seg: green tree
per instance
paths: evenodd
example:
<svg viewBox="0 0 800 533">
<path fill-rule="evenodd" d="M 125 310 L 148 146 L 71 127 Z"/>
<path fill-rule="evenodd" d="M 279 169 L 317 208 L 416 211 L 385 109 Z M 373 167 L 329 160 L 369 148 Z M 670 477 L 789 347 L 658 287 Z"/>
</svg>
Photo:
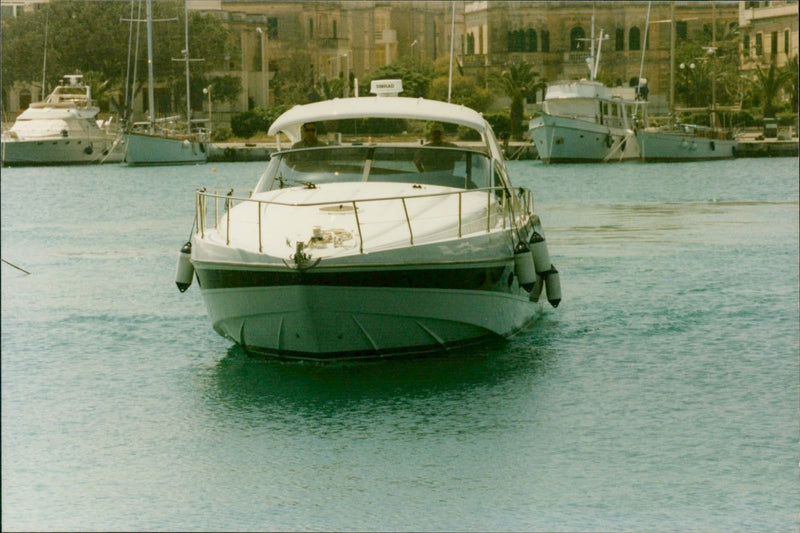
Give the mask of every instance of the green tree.
<svg viewBox="0 0 800 533">
<path fill-rule="evenodd" d="M 284 65 L 291 65 L 291 68 L 278 68 L 271 82 L 271 86 L 276 105 L 306 104 L 315 100 L 314 93 L 313 71 L 311 58 L 306 52 L 295 52 L 280 62 Z"/>
<path fill-rule="evenodd" d="M 24 11 L 16 17 L 3 17 L 0 28 L 0 44 L 3 56 L 0 66 L 3 83 L 10 85 L 16 82 L 36 82 L 41 81 L 45 54 L 45 27 L 47 27 L 46 58 L 46 83 L 50 89 L 64 74 L 83 73 L 99 103 L 121 101 L 127 75 L 129 36 L 139 40 L 138 54 L 137 87 L 140 92 L 147 77 L 145 23 L 131 23 L 122 19 L 143 19 L 146 11 L 137 3 L 76 0 L 55 0 L 32 12 Z M 171 83 L 170 93 L 174 95 L 173 107 L 177 107 L 185 94 L 184 63 L 171 60 L 180 57 L 185 46 L 184 21 L 184 2 L 170 1 L 153 2 L 153 19 L 171 19 L 165 22 L 154 22 L 154 72 L 158 80 Z M 192 58 L 205 58 L 203 62 L 192 62 L 192 74 L 202 78 L 205 72 L 220 68 L 225 58 L 229 31 L 216 16 L 190 12 L 190 51 Z"/>
<path fill-rule="evenodd" d="M 450 92 L 450 102 L 456 104 L 460 104 L 480 112 L 486 111 L 493 100 L 491 93 L 486 89 L 479 86 L 474 78 L 460 75 L 454 72 L 451 88 L 449 76 L 440 76 L 435 78 L 431 83 L 431 87 L 429 97 L 435 100 L 447 101 L 448 97 L 448 92 Z"/>
<path fill-rule="evenodd" d="M 796 113 L 798 112 L 798 56 L 795 57 L 790 59 L 783 68 L 783 71 L 782 75 L 785 80 L 784 89 L 789 95 L 790 109 Z"/>
<path fill-rule="evenodd" d="M 524 61 L 517 61 L 509 64 L 495 79 L 503 92 L 511 99 L 510 110 L 510 124 L 511 134 L 514 139 L 521 139 L 523 114 L 524 114 L 524 100 L 537 91 L 546 87 L 546 83 L 533 68 L 531 64 Z"/>
<path fill-rule="evenodd" d="M 340 78 L 328 79 L 323 76 L 318 81 L 313 90 L 313 96 L 316 101 L 327 100 L 343 96 L 344 86 L 343 80 Z"/>
<path fill-rule="evenodd" d="M 431 81 L 433 77 L 433 70 L 430 63 L 416 61 L 411 58 L 403 58 L 391 64 L 377 68 L 359 81 L 360 94 L 369 94 L 371 81 L 383 79 L 401 79 L 403 83 L 403 91 L 400 96 L 413 97 L 428 97 Z"/>
<path fill-rule="evenodd" d="M 756 64 L 755 76 L 753 83 L 755 94 L 760 103 L 764 117 L 773 117 L 777 109 L 775 101 L 782 87 L 786 85 L 788 81 L 787 77 L 792 71 L 783 70 L 779 69 L 775 61 L 771 61 L 769 67 L 765 68 L 760 64 Z"/>
</svg>

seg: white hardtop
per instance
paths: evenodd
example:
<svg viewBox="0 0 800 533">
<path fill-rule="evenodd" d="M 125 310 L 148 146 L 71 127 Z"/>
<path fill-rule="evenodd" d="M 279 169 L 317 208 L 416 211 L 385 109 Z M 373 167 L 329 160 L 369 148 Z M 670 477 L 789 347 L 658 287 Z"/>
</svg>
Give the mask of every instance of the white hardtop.
<svg viewBox="0 0 800 533">
<path fill-rule="evenodd" d="M 372 97 L 338 98 L 330 100 L 295 106 L 284 113 L 273 122 L 268 133 L 273 136 L 282 131 L 293 142 L 300 138 L 300 128 L 304 123 L 334 120 L 366 118 L 386 118 L 409 119 L 459 124 L 473 129 L 484 135 L 489 128 L 488 124 L 481 114 L 465 106 L 427 99 L 391 96 Z"/>
<path fill-rule="evenodd" d="M 597 98 L 606 99 L 619 98 L 627 100 L 635 100 L 635 88 L 629 87 L 607 87 L 601 82 L 583 79 L 578 81 L 565 81 L 555 82 L 548 85 L 545 100 L 554 100 L 580 98 Z"/>
</svg>

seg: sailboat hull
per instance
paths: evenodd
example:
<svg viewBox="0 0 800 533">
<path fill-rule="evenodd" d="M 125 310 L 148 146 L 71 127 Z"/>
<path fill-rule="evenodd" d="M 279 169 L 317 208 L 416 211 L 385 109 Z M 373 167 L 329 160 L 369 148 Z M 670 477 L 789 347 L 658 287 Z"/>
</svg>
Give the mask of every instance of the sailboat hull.
<svg viewBox="0 0 800 533">
<path fill-rule="evenodd" d="M 128 165 L 160 165 L 205 163 L 207 159 L 207 147 L 205 143 L 191 140 L 140 134 L 126 134 L 127 146 L 125 161 Z"/>
<path fill-rule="evenodd" d="M 718 139 L 673 133 L 642 130 L 636 133 L 644 161 L 685 161 L 719 159 L 734 158 L 737 142 L 733 140 Z"/>
</svg>

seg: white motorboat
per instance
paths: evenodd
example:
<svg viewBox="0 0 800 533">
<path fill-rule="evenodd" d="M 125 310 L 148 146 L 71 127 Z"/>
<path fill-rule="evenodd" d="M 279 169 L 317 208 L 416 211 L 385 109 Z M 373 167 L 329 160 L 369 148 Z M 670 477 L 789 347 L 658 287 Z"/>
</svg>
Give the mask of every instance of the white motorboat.
<svg viewBox="0 0 800 533">
<path fill-rule="evenodd" d="M 189 42 L 188 31 L 188 0 L 185 0 L 185 47 L 183 51 L 184 56 L 180 61 L 185 61 L 187 115 L 185 132 L 180 132 L 174 127 L 169 127 L 170 119 L 158 121 L 155 117 L 154 80 L 153 67 L 152 0 L 146 0 L 146 16 L 148 63 L 148 97 L 149 121 L 145 123 L 135 123 L 125 135 L 127 144 L 124 162 L 129 165 L 157 165 L 205 163 L 207 159 L 207 140 L 205 135 L 192 131 L 190 92 L 189 54 L 188 49 Z"/>
<path fill-rule="evenodd" d="M 301 127 L 310 123 L 327 133 L 328 146 L 281 150 L 274 154 L 253 192 L 196 190 L 196 219 L 192 237 L 179 254 L 176 282 L 183 292 L 196 277 L 215 331 L 253 353 L 300 359 L 328 360 L 429 352 L 516 333 L 540 313 L 543 286 L 553 307 L 561 300 L 558 274 L 550 260 L 539 219 L 533 210 L 533 196 L 528 189 L 512 187 L 502 152 L 488 123 L 476 112 L 460 105 L 394 95 L 344 98 L 292 107 L 273 123 L 268 134 L 299 140 Z M 442 123 L 453 130 L 469 128 L 481 139 L 480 147 L 422 145 L 419 139 L 424 124 Z M 397 87 L 395 83 L 373 82 L 373 87 Z M 381 141 L 391 132 L 391 142 Z"/>
<path fill-rule="evenodd" d="M 8 132 L 4 132 L 2 138 L 2 162 L 3 166 L 86 164 L 121 160 L 123 152 L 116 133 L 98 127 L 97 116 L 100 110 L 92 101 L 91 88 L 82 82 L 82 74 L 66 75 L 62 84 L 58 85 L 44 101 L 33 103 L 19 116 Z"/>
<path fill-rule="evenodd" d="M 644 102 L 635 100 L 635 88 L 627 87 L 610 88 L 598 81 L 582 80 L 548 84 L 541 114 L 529 121 L 529 131 L 535 143 L 541 160 L 547 163 L 574 162 L 609 162 L 640 159 L 640 152 L 635 131 L 637 112 L 643 113 Z"/>
<path fill-rule="evenodd" d="M 592 20 L 591 52 L 587 60 L 591 78 L 577 81 L 566 81 L 548 84 L 540 115 L 533 118 L 529 123 L 529 132 L 535 143 L 540 159 L 546 163 L 571 162 L 601 162 L 639 159 L 640 153 L 635 133 L 636 125 L 646 122 L 646 101 L 639 87 L 608 87 L 596 80 L 603 40 L 607 38 L 601 29 L 598 39 L 594 39 L 594 19 Z"/>
</svg>

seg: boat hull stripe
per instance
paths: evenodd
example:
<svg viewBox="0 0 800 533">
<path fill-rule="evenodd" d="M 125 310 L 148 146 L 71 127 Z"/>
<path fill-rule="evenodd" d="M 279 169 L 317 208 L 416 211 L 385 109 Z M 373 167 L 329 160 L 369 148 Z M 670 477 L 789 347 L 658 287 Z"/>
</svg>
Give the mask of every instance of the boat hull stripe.
<svg viewBox="0 0 800 533">
<path fill-rule="evenodd" d="M 435 269 L 372 271 L 350 272 L 300 271 L 295 270 L 279 271 L 211 269 L 198 268 L 196 272 L 201 289 L 215 289 L 306 285 L 329 286 L 366 287 L 426 288 L 473 290 L 493 290 L 503 276 L 505 266 L 481 267 Z"/>
</svg>

